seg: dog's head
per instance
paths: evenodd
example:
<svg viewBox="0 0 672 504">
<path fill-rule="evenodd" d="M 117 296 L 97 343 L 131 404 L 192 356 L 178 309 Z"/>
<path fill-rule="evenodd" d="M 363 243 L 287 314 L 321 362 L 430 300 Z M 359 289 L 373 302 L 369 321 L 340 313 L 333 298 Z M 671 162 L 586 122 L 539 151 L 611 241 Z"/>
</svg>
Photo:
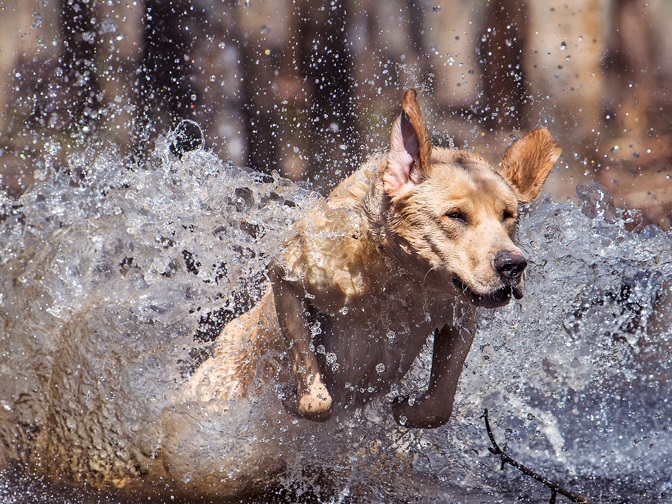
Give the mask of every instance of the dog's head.
<svg viewBox="0 0 672 504">
<path fill-rule="evenodd" d="M 513 241 L 520 203 L 530 203 L 537 197 L 561 150 L 547 129 L 536 129 L 514 143 L 509 149 L 498 167 L 492 167 L 479 156 L 467 151 L 442 148 L 432 146 L 417 103 L 415 90 L 407 90 L 404 96 L 401 113 L 392 127 L 390 152 L 382 174 L 383 187 L 390 200 L 387 222 L 395 255 L 408 264 L 411 270 L 426 276 L 425 281 L 436 283 L 466 296 L 474 303 L 481 306 L 494 307 L 508 303 L 512 296 L 522 298 L 524 271 L 528 262 Z"/>
</svg>

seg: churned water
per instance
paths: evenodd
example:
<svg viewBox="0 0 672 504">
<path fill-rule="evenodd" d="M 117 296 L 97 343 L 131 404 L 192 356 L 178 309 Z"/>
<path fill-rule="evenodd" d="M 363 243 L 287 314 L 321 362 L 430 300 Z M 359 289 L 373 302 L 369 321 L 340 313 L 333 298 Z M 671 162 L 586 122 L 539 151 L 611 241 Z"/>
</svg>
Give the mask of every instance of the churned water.
<svg viewBox="0 0 672 504">
<path fill-rule="evenodd" d="M 3 200 L 0 229 L 0 451 L 0 501 L 5 502 L 85 502 L 154 501 L 193 496 L 205 487 L 208 500 L 248 488 L 267 489 L 266 499 L 336 502 L 473 502 L 548 501 L 551 491 L 509 466 L 501 472 L 499 461 L 490 451 L 482 413 L 487 408 L 495 437 L 511 456 L 564 487 L 597 502 L 672 502 L 671 307 L 672 235 L 650 227 L 637 234 L 627 231 L 627 214 L 610 218 L 595 207 L 583 209 L 545 199 L 523 212 L 518 241 L 529 260 L 525 298 L 502 309 L 482 312 L 483 320 L 463 374 L 450 424 L 435 430 L 408 430 L 393 423 L 389 396 L 322 424 L 295 419 L 285 414 L 275 392 L 235 404 L 196 404 L 180 400 L 180 390 L 192 371 L 208 356 L 219 326 L 252 306 L 262 293 L 265 266 L 280 245 L 284 231 L 319 198 L 306 187 L 231 166 L 202 149 L 175 158 L 163 138 L 146 167 L 138 168 L 114 152 L 84 153 L 69 160 L 69 170 L 44 169 L 37 184 L 17 201 Z M 428 374 L 426 355 L 421 357 L 398 390 L 412 395 L 422 393 Z"/>
</svg>

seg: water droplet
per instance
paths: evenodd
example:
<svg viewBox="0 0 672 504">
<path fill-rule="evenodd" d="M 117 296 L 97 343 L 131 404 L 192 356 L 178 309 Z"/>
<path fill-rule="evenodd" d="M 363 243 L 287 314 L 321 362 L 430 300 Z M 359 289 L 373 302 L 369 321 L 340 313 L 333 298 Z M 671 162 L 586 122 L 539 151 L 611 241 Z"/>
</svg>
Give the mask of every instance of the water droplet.
<svg viewBox="0 0 672 504">
<path fill-rule="evenodd" d="M 112 19 L 108 18 L 102 21 L 100 32 L 99 30 L 99 34 L 113 33 L 117 31 L 116 25 Z"/>
<path fill-rule="evenodd" d="M 560 45 L 560 49 L 563 50 L 563 51 L 567 49 L 567 45 L 565 41 L 562 41 Z"/>
<path fill-rule="evenodd" d="M 386 368 L 384 364 L 382 363 L 378 363 L 380 364 L 377 364 L 375 369 L 378 374 L 382 374 L 385 370 Z"/>
</svg>

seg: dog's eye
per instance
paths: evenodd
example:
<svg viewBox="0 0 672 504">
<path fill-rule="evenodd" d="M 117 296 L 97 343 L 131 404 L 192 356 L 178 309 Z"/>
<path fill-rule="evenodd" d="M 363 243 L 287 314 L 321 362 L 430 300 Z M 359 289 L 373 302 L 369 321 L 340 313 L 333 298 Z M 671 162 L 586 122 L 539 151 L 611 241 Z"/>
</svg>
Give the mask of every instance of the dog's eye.
<svg viewBox="0 0 672 504">
<path fill-rule="evenodd" d="M 452 210 L 447 213 L 446 214 L 447 217 L 455 221 L 465 224 L 467 223 L 467 217 L 465 213 L 459 210 Z"/>
<path fill-rule="evenodd" d="M 514 214 L 508 210 L 504 210 L 502 216 L 502 221 L 506 221 L 510 219 L 514 218 Z"/>
</svg>

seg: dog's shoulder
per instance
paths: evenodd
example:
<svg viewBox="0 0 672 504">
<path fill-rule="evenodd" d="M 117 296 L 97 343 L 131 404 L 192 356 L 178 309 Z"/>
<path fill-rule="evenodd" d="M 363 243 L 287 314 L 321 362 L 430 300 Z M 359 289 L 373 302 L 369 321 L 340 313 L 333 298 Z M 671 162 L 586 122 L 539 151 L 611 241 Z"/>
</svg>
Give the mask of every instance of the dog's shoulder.
<svg viewBox="0 0 672 504">
<path fill-rule="evenodd" d="M 308 292 L 330 307 L 346 304 L 371 292 L 379 282 L 375 281 L 387 270 L 385 260 L 379 249 L 377 238 L 365 209 L 372 193 L 378 171 L 384 158 L 380 157 L 368 162 L 338 185 L 327 199 L 317 202 L 294 227 L 283 248 L 282 261 L 287 277 L 293 281 L 301 283 Z"/>
<path fill-rule="evenodd" d="M 330 194 L 328 200 L 328 204 L 334 208 L 361 209 L 372 195 L 372 194 L 381 183 L 381 171 L 384 167 L 386 163 L 386 157 L 382 154 L 374 156 L 335 187 Z"/>
</svg>

